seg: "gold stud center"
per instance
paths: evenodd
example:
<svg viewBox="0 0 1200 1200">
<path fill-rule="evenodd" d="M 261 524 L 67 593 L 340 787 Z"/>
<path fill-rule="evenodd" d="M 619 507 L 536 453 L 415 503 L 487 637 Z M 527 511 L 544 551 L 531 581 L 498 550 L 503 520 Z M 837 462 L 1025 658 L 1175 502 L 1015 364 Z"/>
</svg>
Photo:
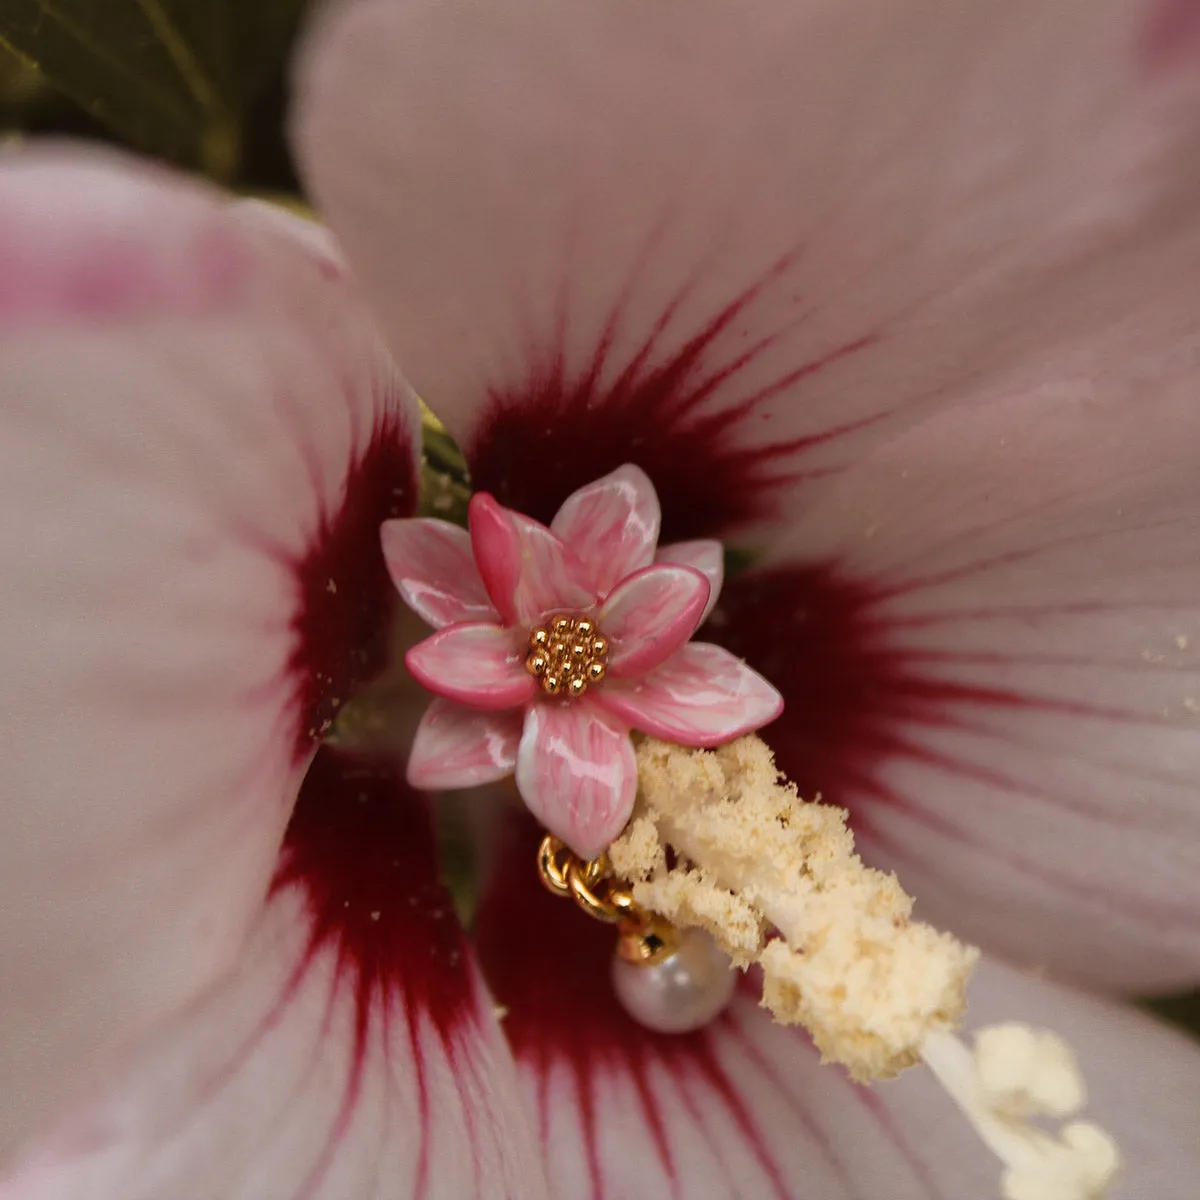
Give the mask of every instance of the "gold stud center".
<svg viewBox="0 0 1200 1200">
<path fill-rule="evenodd" d="M 531 631 L 525 663 L 527 671 L 538 680 L 541 690 L 548 695 L 576 698 L 583 695 L 591 685 L 604 680 L 609 646 L 607 640 L 592 619 L 558 615 Z"/>
</svg>

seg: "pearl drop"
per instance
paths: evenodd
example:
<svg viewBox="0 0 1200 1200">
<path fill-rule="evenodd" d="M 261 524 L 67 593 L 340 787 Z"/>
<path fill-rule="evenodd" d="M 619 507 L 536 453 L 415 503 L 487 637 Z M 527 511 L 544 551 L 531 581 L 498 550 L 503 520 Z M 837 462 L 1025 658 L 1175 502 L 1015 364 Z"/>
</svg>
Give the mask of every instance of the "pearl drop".
<svg viewBox="0 0 1200 1200">
<path fill-rule="evenodd" d="M 639 1023 L 654 1031 L 664 1033 L 683 1033 L 702 1028 L 723 1011 L 732 997 L 736 984 L 736 976 L 729 959 L 705 930 L 690 928 L 679 932 L 679 943 L 674 953 L 651 965 L 639 965 L 615 956 L 612 973 L 614 989 L 624 1008 Z"/>
</svg>

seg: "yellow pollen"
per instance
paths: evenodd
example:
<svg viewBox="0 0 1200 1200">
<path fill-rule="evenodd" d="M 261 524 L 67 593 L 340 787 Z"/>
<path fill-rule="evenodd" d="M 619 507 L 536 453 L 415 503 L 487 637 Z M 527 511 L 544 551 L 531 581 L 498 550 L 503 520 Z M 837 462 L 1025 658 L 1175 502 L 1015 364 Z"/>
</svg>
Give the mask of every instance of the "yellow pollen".
<svg viewBox="0 0 1200 1200">
<path fill-rule="evenodd" d="M 601 682 L 605 676 L 609 643 L 591 619 L 558 615 L 531 631 L 525 663 L 527 671 L 538 680 L 542 691 L 547 694 L 571 698 L 582 696 L 591 685 Z"/>
</svg>

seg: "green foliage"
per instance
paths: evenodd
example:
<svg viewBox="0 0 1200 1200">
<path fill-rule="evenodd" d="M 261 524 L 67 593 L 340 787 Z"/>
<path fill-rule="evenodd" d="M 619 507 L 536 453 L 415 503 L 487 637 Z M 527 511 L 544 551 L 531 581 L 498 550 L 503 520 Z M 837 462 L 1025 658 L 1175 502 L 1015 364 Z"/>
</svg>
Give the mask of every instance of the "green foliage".
<svg viewBox="0 0 1200 1200">
<path fill-rule="evenodd" d="M 140 149 L 201 170 L 223 181 L 238 176 L 249 113 L 267 86 L 277 79 L 307 0 L 1 0 L 0 5 L 0 42 L 22 57 L 118 137 Z"/>
</svg>

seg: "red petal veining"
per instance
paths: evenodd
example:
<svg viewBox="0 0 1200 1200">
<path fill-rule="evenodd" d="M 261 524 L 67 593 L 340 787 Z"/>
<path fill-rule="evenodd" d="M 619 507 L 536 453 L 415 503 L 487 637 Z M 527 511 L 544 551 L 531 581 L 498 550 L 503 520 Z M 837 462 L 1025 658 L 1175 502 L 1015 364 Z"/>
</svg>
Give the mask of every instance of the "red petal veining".
<svg viewBox="0 0 1200 1200">
<path fill-rule="evenodd" d="M 589 362 L 579 371 L 569 369 L 562 343 L 566 329 L 558 329 L 559 346 L 531 352 L 524 384 L 493 391 L 467 452 L 474 487 L 491 493 L 503 504 L 548 523 L 568 494 L 629 462 L 641 467 L 651 477 L 662 505 L 662 541 L 717 537 L 749 522 L 769 518 L 777 513 L 777 492 L 807 475 L 799 458 L 804 451 L 862 424 L 776 441 L 745 438 L 745 427 L 760 417 L 763 404 L 873 341 L 870 336 L 827 350 L 741 395 L 737 391 L 740 374 L 780 341 L 784 331 L 764 334 L 745 320 L 747 310 L 769 290 L 784 284 L 793 256 L 787 254 L 682 343 L 666 351 L 661 346 L 691 286 L 685 286 L 668 305 L 631 359 L 616 371 L 609 358 L 621 321 L 620 304 L 610 317 Z"/>
<path fill-rule="evenodd" d="M 399 602 L 380 547 L 380 525 L 390 518 L 409 516 L 415 511 L 419 487 L 410 435 L 400 418 L 385 418 L 350 468 L 338 510 L 324 514 L 303 558 L 293 564 L 299 604 L 292 625 L 296 644 L 289 664 L 298 728 L 296 758 L 302 762 L 331 726 L 341 706 L 383 669 L 387 662 L 389 621 Z"/>
<path fill-rule="evenodd" d="M 327 745 L 319 751 L 307 774 L 286 837 L 273 892 L 295 887 L 303 892 L 312 926 L 307 949 L 292 983 L 293 992 L 319 957 L 332 951 L 337 963 L 339 992 L 354 998 L 354 1038 L 342 1122 L 351 1118 L 365 1069 L 368 1046 L 387 1045 L 387 1038 L 371 1040 L 374 1023 L 406 1025 L 418 1079 L 423 1123 L 428 1126 L 433 1098 L 425 1088 L 421 1026 L 434 1028 L 460 1088 L 476 1086 L 475 1069 L 463 1040 L 477 1027 L 479 998 L 466 939 L 440 875 L 434 832 L 426 800 L 405 783 L 402 763 L 363 760 Z M 416 1195 L 425 1195 L 427 1163 L 418 1164 Z"/>
</svg>

